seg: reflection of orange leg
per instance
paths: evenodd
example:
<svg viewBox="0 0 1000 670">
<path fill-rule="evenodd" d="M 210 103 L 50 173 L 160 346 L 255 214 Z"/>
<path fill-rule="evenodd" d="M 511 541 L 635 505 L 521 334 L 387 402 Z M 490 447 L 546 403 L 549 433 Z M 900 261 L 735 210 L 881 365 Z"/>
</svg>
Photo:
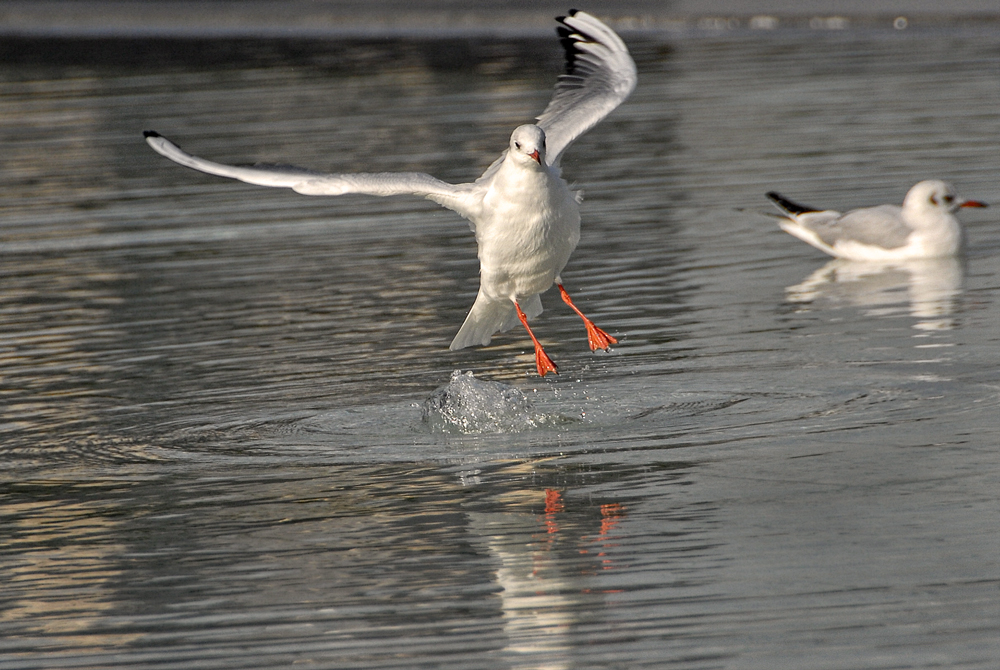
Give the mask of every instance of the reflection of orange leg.
<svg viewBox="0 0 1000 670">
<path fill-rule="evenodd" d="M 515 302 L 515 307 L 519 318 L 532 340 L 535 348 L 536 367 L 540 376 L 544 377 L 547 372 L 557 373 L 557 369 L 554 363 L 551 359 L 544 351 L 542 347 L 530 328 L 526 316 L 518 304 Z"/>
<path fill-rule="evenodd" d="M 619 503 L 611 503 L 609 504 L 602 504 L 600 508 L 602 517 L 600 535 L 602 537 L 606 537 L 609 533 L 625 516 L 625 506 Z"/>
<path fill-rule="evenodd" d="M 561 500 L 561 495 L 557 490 L 549 489 L 545 489 L 545 523 L 548 534 L 558 533 L 559 529 L 556 514 L 564 511 L 565 507 Z"/>
<path fill-rule="evenodd" d="M 598 327 L 575 306 L 561 283 L 557 285 L 562 298 L 566 304 L 582 318 L 587 331 L 589 345 L 592 351 L 599 349 L 608 349 L 611 344 L 617 343 L 617 340 Z"/>
<path fill-rule="evenodd" d="M 561 500 L 561 495 L 558 490 L 550 489 L 545 489 L 545 510 L 546 514 L 552 514 L 564 511 L 565 507 Z"/>
</svg>

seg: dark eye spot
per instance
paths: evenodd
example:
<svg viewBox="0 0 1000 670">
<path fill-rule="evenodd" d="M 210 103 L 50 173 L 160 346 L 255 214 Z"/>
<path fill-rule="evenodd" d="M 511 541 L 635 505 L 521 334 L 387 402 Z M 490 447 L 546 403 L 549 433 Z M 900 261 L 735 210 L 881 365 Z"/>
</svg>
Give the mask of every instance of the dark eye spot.
<svg viewBox="0 0 1000 670">
<path fill-rule="evenodd" d="M 935 205 L 938 205 L 938 201 L 936 196 L 932 195 L 930 198 L 930 202 Z"/>
<path fill-rule="evenodd" d="M 950 204 L 954 201 L 954 197 L 953 196 L 949 194 L 944 196 L 944 201 L 949 204 Z"/>
<path fill-rule="evenodd" d="M 515 142 L 515 147 L 518 151 L 519 150 L 521 149 L 521 145 L 520 142 L 516 141 Z"/>
</svg>

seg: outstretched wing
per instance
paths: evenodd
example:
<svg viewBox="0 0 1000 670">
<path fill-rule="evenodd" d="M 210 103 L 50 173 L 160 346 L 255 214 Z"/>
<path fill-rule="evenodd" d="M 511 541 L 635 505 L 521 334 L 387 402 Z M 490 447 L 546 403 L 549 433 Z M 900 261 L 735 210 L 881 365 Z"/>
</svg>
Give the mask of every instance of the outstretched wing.
<svg viewBox="0 0 1000 670">
<path fill-rule="evenodd" d="M 546 148 L 547 162 L 551 165 L 558 165 L 566 148 L 577 138 L 595 125 L 623 102 L 635 88 L 637 77 L 636 68 L 626 46 L 617 34 L 602 22 L 585 12 L 573 10 L 569 16 L 556 18 L 562 25 L 557 29 L 566 52 L 566 73 L 559 76 L 552 99 L 537 121 L 546 134 Z"/>
<path fill-rule="evenodd" d="M 474 184 L 453 185 L 423 173 L 369 173 L 339 174 L 323 173 L 293 166 L 279 165 L 234 166 L 214 162 L 191 155 L 154 131 L 145 131 L 144 135 L 148 144 L 158 153 L 179 164 L 205 173 L 230 178 L 257 185 L 289 188 L 301 194 L 334 196 L 352 193 L 385 196 L 410 194 L 427 198 L 453 210 L 468 218 L 477 214 L 477 200 L 474 196 Z"/>
</svg>

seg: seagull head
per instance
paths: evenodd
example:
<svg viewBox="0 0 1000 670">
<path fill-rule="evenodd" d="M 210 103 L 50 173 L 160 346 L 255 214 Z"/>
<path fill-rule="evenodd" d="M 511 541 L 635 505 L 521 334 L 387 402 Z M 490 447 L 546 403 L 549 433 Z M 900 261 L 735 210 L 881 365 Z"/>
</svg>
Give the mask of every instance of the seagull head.
<svg viewBox="0 0 1000 670">
<path fill-rule="evenodd" d="M 910 189 L 904 200 L 903 206 L 904 210 L 923 211 L 938 210 L 953 213 L 963 207 L 987 207 L 984 202 L 973 200 L 966 200 L 959 197 L 952 186 L 946 182 L 938 180 L 926 180 L 918 183 Z"/>
<path fill-rule="evenodd" d="M 511 135 L 509 147 L 509 153 L 518 164 L 528 166 L 534 165 L 539 166 L 544 165 L 545 157 L 545 133 L 538 125 L 526 124 L 516 128 Z"/>
</svg>

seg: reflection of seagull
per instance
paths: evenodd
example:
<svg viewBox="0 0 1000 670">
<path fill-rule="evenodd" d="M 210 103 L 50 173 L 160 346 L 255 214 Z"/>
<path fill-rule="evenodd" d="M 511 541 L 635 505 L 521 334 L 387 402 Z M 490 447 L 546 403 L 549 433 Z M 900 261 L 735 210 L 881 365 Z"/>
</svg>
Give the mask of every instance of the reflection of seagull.
<svg viewBox="0 0 1000 670">
<path fill-rule="evenodd" d="M 561 177 L 560 158 L 571 143 L 617 107 L 632 91 L 636 82 L 636 68 L 623 42 L 612 30 L 591 15 L 575 11 L 558 19 L 562 24 L 558 31 L 566 51 L 567 73 L 559 77 L 553 97 L 535 125 L 522 125 L 514 130 L 507 149 L 475 183 L 453 185 L 421 173 L 327 174 L 289 166 L 238 167 L 211 162 L 188 154 L 152 130 L 145 133 L 149 145 L 160 154 L 189 168 L 258 185 L 289 188 L 306 195 L 335 195 L 357 193 L 381 196 L 408 194 L 421 196 L 455 211 L 470 221 L 479 247 L 481 283 L 475 303 L 451 345 L 452 350 L 489 343 L 493 334 L 522 322 L 534 343 L 539 375 L 557 371 L 528 326 L 528 319 L 543 312 L 539 295 L 556 283 L 563 300 L 584 320 L 591 349 L 606 349 L 617 340 L 598 328 L 574 306 L 563 286 L 560 275 L 578 241 L 580 232 L 579 198 Z"/>
<path fill-rule="evenodd" d="M 951 318 L 962 290 L 964 270 L 961 262 L 956 257 L 879 263 L 850 261 L 843 259 L 832 260 L 800 283 L 786 289 L 787 300 L 797 303 L 810 303 L 822 298 L 830 302 L 866 308 L 869 314 L 879 316 L 898 314 L 901 307 L 912 316 L 921 320 L 914 326 L 921 330 L 945 330 L 954 326 Z"/>
<path fill-rule="evenodd" d="M 871 261 L 902 260 L 953 256 L 960 252 L 963 241 L 962 229 L 954 214 L 960 207 L 986 207 L 983 202 L 959 199 L 950 184 L 937 180 L 925 180 L 913 186 L 905 197 L 902 207 L 887 205 L 852 210 L 844 214 L 830 210 L 822 211 L 795 203 L 774 192 L 766 195 L 786 213 L 779 223 L 783 230 L 833 256 L 853 260 Z"/>
</svg>

